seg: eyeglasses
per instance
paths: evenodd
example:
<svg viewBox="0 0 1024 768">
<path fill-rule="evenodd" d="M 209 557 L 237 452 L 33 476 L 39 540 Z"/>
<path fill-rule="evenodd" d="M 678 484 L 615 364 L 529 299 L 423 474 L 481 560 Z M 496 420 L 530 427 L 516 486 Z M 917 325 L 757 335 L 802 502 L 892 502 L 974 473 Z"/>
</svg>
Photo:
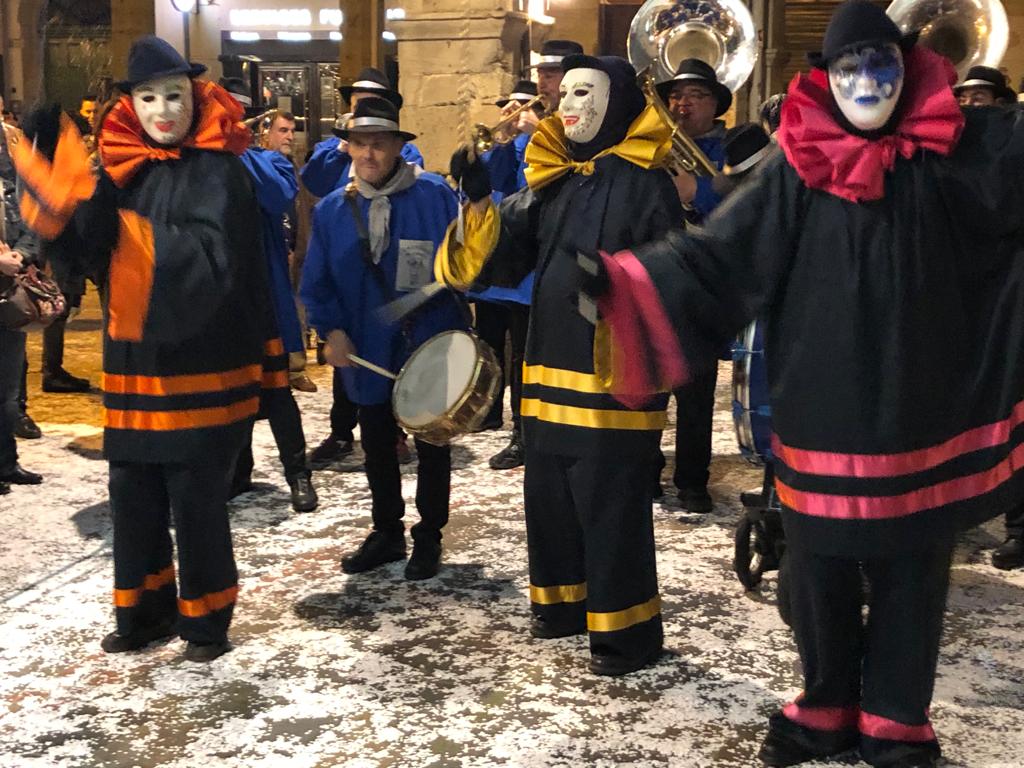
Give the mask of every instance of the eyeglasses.
<svg viewBox="0 0 1024 768">
<path fill-rule="evenodd" d="M 712 98 L 713 94 L 711 92 L 701 89 L 682 89 L 670 92 L 670 98 L 680 101 L 702 101 Z"/>
</svg>

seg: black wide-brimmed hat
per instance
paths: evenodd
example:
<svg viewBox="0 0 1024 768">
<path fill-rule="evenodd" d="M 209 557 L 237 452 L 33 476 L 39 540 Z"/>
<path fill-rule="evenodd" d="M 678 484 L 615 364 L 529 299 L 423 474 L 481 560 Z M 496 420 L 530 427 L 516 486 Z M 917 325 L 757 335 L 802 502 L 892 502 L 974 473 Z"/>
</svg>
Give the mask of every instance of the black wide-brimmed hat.
<svg viewBox="0 0 1024 768">
<path fill-rule="evenodd" d="M 528 80 L 520 80 L 516 84 L 512 91 L 506 98 L 498 99 L 495 103 L 499 108 L 503 108 L 509 103 L 513 101 L 524 103 L 528 102 L 539 94 L 536 83 Z"/>
<path fill-rule="evenodd" d="M 132 42 L 128 57 L 127 78 L 114 84 L 118 89 L 125 93 L 130 93 L 132 89 L 140 83 L 164 77 L 183 74 L 193 78 L 205 72 L 207 68 L 201 64 L 188 62 L 166 41 L 154 35 L 147 35 Z"/>
<path fill-rule="evenodd" d="M 562 68 L 564 58 L 571 55 L 584 53 L 583 47 L 580 43 L 569 40 L 551 40 L 543 42 L 540 53 L 540 60 L 529 68 Z"/>
<path fill-rule="evenodd" d="M 887 15 L 883 9 L 868 0 L 846 0 L 833 14 L 826 30 L 821 51 L 808 53 L 807 59 L 814 68 L 825 69 L 840 53 L 866 45 L 898 44 L 905 54 L 916 44 L 919 32 L 903 34 L 892 19 Z"/>
<path fill-rule="evenodd" d="M 702 83 L 708 86 L 716 97 L 717 105 L 714 117 L 719 117 L 729 109 L 732 103 L 732 93 L 727 87 L 718 81 L 716 72 L 708 63 L 696 58 L 689 58 L 680 62 L 674 77 L 667 81 L 657 84 L 656 88 L 663 102 L 667 103 L 669 94 L 675 83 L 690 81 Z"/>
<path fill-rule="evenodd" d="M 352 133 L 367 133 L 384 132 L 393 133 L 399 136 L 405 141 L 410 141 L 416 138 L 415 134 L 400 129 L 398 108 L 388 99 L 375 96 L 368 96 L 358 101 L 351 116 L 344 127 L 333 131 L 340 138 L 347 140 Z"/>
<path fill-rule="evenodd" d="M 991 67 L 978 65 L 970 68 L 964 80 L 953 87 L 954 92 L 958 92 L 962 89 L 970 87 L 987 87 L 993 90 L 996 98 L 1015 102 L 1017 98 L 1016 92 L 1008 85 L 1006 75 L 999 70 Z"/>
<path fill-rule="evenodd" d="M 249 87 L 243 79 L 238 77 L 222 77 L 217 83 L 231 94 L 243 107 L 252 107 L 253 103 Z"/>
<path fill-rule="evenodd" d="M 367 67 L 360 71 L 354 82 L 349 85 L 340 86 L 339 91 L 346 102 L 350 102 L 352 93 L 365 93 L 384 98 L 394 104 L 397 109 L 401 109 L 403 102 L 402 96 L 392 88 L 390 82 L 385 74 L 378 69 L 371 67 Z"/>
<path fill-rule="evenodd" d="M 760 125 L 753 123 L 745 123 L 737 126 L 727 131 L 722 141 L 725 158 L 725 164 L 723 168 L 723 173 L 728 176 L 738 177 L 751 170 L 771 152 L 773 146 L 769 137 Z"/>
</svg>

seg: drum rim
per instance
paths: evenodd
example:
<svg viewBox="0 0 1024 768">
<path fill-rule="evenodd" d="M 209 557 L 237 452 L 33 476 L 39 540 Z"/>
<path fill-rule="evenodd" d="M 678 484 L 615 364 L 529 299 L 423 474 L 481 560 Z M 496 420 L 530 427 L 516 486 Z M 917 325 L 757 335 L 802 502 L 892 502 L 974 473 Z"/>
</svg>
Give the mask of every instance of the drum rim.
<svg viewBox="0 0 1024 768">
<path fill-rule="evenodd" d="M 479 378 L 479 373 L 483 363 L 483 357 L 480 350 L 481 341 L 477 335 L 471 331 L 456 329 L 451 329 L 436 334 L 425 341 L 415 350 L 397 374 L 395 384 L 392 389 L 392 411 L 397 421 L 412 432 L 416 431 L 425 432 L 430 430 L 441 421 L 450 420 L 450 415 L 460 410 L 474 393 L 474 384 Z M 397 411 L 396 396 L 398 389 L 398 383 L 420 351 L 434 340 L 449 335 L 463 335 L 469 337 L 473 343 L 477 358 L 474 365 L 472 374 L 468 383 L 456 401 L 426 426 L 418 427 L 411 427 L 400 418 Z"/>
</svg>

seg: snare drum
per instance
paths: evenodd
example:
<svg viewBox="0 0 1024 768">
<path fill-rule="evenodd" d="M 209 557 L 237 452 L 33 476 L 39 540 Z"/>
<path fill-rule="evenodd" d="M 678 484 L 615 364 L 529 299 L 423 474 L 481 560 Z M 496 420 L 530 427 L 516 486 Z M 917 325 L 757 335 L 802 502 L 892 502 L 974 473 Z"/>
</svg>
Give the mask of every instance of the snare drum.
<svg viewBox="0 0 1024 768">
<path fill-rule="evenodd" d="M 398 374 L 392 393 L 393 412 L 399 424 L 416 438 L 435 445 L 444 446 L 457 436 L 478 429 L 491 409 L 500 387 L 502 372 L 494 352 L 474 335 L 463 331 L 449 331 L 434 336 L 416 350 Z"/>
<path fill-rule="evenodd" d="M 760 321 L 754 321 L 740 334 L 733 352 L 733 418 L 738 443 L 743 456 L 754 464 L 762 465 L 771 459 L 771 413 L 764 348 L 763 325 Z"/>
</svg>

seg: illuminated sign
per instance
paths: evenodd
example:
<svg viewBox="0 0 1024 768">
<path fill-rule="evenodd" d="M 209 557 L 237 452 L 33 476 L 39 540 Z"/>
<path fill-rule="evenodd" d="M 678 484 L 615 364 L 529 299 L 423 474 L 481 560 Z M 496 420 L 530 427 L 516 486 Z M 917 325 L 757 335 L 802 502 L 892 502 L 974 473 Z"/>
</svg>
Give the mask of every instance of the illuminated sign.
<svg viewBox="0 0 1024 768">
<path fill-rule="evenodd" d="M 259 27 L 313 27 L 315 17 L 321 26 L 340 27 L 343 22 L 343 13 L 338 7 L 322 7 L 315 14 L 311 8 L 272 8 L 268 9 L 254 8 L 233 9 L 229 11 L 229 22 L 231 26 L 244 28 Z"/>
</svg>

